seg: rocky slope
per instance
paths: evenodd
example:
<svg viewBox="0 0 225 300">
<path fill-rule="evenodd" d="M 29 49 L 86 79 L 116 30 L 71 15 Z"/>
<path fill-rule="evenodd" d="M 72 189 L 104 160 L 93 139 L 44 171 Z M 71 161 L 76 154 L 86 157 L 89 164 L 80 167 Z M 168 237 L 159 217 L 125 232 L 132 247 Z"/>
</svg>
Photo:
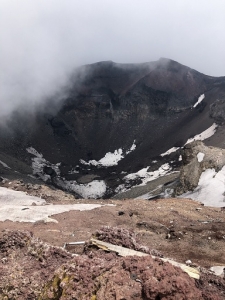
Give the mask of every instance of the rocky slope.
<svg viewBox="0 0 225 300">
<path fill-rule="evenodd" d="M 77 70 L 71 78 L 63 100 L 60 107 L 55 107 L 53 98 L 40 112 L 33 114 L 15 114 L 7 128 L 0 128 L 0 160 L 10 168 L 0 164 L 0 171 L 3 176 L 14 177 L 14 171 L 21 173 L 21 177 L 33 173 L 38 177 L 61 188 L 69 190 L 85 198 L 102 197 L 106 198 L 115 195 L 117 187 L 124 184 L 128 187 L 139 183 L 139 179 L 128 182 L 124 177 L 125 172 L 129 174 L 137 171 L 145 167 L 149 167 L 149 171 L 156 171 L 162 164 L 169 163 L 171 169 L 176 169 L 180 164 L 178 160 L 179 154 L 175 154 L 169 162 L 166 156 L 159 156 L 170 148 L 183 146 L 189 138 L 204 131 L 216 122 L 223 128 L 224 117 L 225 81 L 224 77 L 217 78 L 205 75 L 169 59 L 161 59 L 155 62 L 139 64 L 118 64 L 111 62 L 102 62 L 82 67 Z M 216 143 L 223 144 L 223 139 Z"/>
<path fill-rule="evenodd" d="M 53 99 L 40 111 L 30 114 L 15 113 L 9 124 L 0 128 L 0 187 L 26 192 L 30 195 L 42 198 L 28 204 L 24 195 L 22 205 L 16 208 L 19 213 L 18 222 L 8 221 L 15 220 L 15 212 L 10 206 L 9 199 L 0 193 L 0 200 L 4 207 L 8 219 L 0 224 L 0 299 L 175 299 L 223 300 L 225 296 L 223 270 L 225 263 L 223 252 L 225 240 L 224 221 L 224 150 L 205 146 L 208 145 L 224 147 L 225 79 L 207 76 L 171 60 L 163 59 L 156 62 L 134 65 L 127 65 L 103 62 L 82 67 L 72 76 L 60 107 L 56 106 Z M 98 239 L 159 256 L 164 256 L 200 269 L 200 280 L 192 279 L 180 269 L 167 263 L 162 263 L 159 259 L 130 257 L 125 258 L 90 247 L 89 242 L 84 246 L 61 248 L 65 243 L 77 241 L 88 241 L 94 232 Z M 219 199 L 220 207 L 208 207 L 201 203 L 186 199 L 156 199 L 179 183 L 176 192 L 186 197 L 198 194 L 210 183 L 216 184 L 210 189 L 214 195 L 207 193 L 212 199 L 211 206 Z M 89 204 L 91 200 L 96 209 L 85 211 L 66 209 L 63 214 L 56 206 Z M 119 193 L 121 199 L 138 197 L 146 192 L 148 198 L 156 198 L 151 201 L 141 199 L 125 200 L 102 200 Z M 47 206 L 55 209 L 53 218 L 42 218 L 38 207 L 47 213 Z M 185 145 L 188 139 L 197 135 L 194 139 L 205 140 L 206 145 L 199 142 Z M 219 276 L 215 276 L 208 268 L 219 271 Z M 32 219 L 33 210 L 39 219 Z M 22 223 L 26 214 L 32 216 Z M 101 198 L 97 200 L 78 199 L 85 198 Z M 179 159 L 182 154 L 183 162 Z M 135 190 L 130 188 L 137 185 Z M 62 192 L 67 189 L 70 193 Z"/>
</svg>

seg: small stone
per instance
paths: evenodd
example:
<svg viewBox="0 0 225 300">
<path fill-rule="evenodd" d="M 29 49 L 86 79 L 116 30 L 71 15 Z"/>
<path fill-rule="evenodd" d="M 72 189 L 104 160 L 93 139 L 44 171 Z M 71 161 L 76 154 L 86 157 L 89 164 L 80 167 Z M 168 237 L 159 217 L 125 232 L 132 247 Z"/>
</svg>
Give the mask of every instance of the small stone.
<svg viewBox="0 0 225 300">
<path fill-rule="evenodd" d="M 1 260 L 4 265 L 8 260 L 6 257 L 3 257 Z"/>
<path fill-rule="evenodd" d="M 119 211 L 118 214 L 120 216 L 125 214 L 125 212 L 123 211 Z"/>
<path fill-rule="evenodd" d="M 188 265 L 192 264 L 192 261 L 190 260 L 188 260 L 184 262 L 186 263 L 184 264 Z"/>
</svg>

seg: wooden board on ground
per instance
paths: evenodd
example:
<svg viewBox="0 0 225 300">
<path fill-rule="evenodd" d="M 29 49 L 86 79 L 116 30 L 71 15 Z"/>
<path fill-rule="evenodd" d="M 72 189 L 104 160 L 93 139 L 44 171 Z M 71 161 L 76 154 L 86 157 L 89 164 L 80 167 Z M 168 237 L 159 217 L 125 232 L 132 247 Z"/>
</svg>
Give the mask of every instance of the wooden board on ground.
<svg viewBox="0 0 225 300">
<path fill-rule="evenodd" d="M 118 255 L 123 256 L 146 256 L 150 255 L 145 253 L 131 249 L 124 247 L 115 245 L 105 242 L 93 238 L 89 241 L 94 245 L 97 246 L 97 247 L 106 251 L 110 251 L 118 253 Z M 197 279 L 201 278 L 200 277 L 200 274 L 198 270 L 196 269 L 174 261 L 166 258 L 158 258 L 166 262 L 168 262 L 177 267 L 179 267 L 184 271 L 191 277 Z M 151 256 L 151 257 L 156 258 L 156 257 L 151 255 Z"/>
</svg>

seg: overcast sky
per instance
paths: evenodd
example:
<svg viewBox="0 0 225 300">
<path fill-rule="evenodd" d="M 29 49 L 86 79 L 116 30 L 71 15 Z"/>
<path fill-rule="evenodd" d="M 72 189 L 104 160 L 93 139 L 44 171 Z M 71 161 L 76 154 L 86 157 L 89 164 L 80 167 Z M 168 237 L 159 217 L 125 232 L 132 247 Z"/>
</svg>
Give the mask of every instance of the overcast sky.
<svg viewBox="0 0 225 300">
<path fill-rule="evenodd" d="M 98 61 L 109 60 L 122 63 L 132 62 L 132 63 L 156 60 L 162 57 L 170 58 L 208 75 L 219 76 L 225 76 L 225 0 L 93 0 L 0 0 L 0 117 L 11 112 L 18 105 L 30 103 L 38 103 L 56 91 L 56 87 L 63 85 L 69 73 L 77 66 Z"/>
</svg>

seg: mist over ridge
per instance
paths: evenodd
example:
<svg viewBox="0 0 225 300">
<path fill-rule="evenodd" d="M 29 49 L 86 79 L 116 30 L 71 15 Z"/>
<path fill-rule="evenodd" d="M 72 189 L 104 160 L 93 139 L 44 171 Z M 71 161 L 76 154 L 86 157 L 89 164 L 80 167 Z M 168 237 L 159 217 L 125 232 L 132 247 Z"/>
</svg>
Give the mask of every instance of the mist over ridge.
<svg viewBox="0 0 225 300">
<path fill-rule="evenodd" d="M 68 83 L 68 79 L 75 69 L 79 66 L 96 62 L 111 60 L 120 63 L 139 63 L 157 60 L 161 57 L 168 57 L 208 75 L 217 76 L 224 75 L 223 56 L 225 46 L 221 36 L 221 30 L 225 27 L 223 15 L 224 2 L 218 0 L 211 3 L 189 1 L 181 4 L 176 1 L 142 1 L 140 5 L 139 1 L 106 1 L 98 0 L 94 2 L 87 0 L 81 2 L 68 0 L 66 3 L 60 0 L 38 1 L 28 1 L 2 0 L 0 4 L 0 42 L 1 46 L 0 57 L 0 116 L 2 124 L 15 110 L 32 111 L 37 107 L 42 107 L 47 98 L 59 99 L 63 97 L 64 88 Z"/>
</svg>

